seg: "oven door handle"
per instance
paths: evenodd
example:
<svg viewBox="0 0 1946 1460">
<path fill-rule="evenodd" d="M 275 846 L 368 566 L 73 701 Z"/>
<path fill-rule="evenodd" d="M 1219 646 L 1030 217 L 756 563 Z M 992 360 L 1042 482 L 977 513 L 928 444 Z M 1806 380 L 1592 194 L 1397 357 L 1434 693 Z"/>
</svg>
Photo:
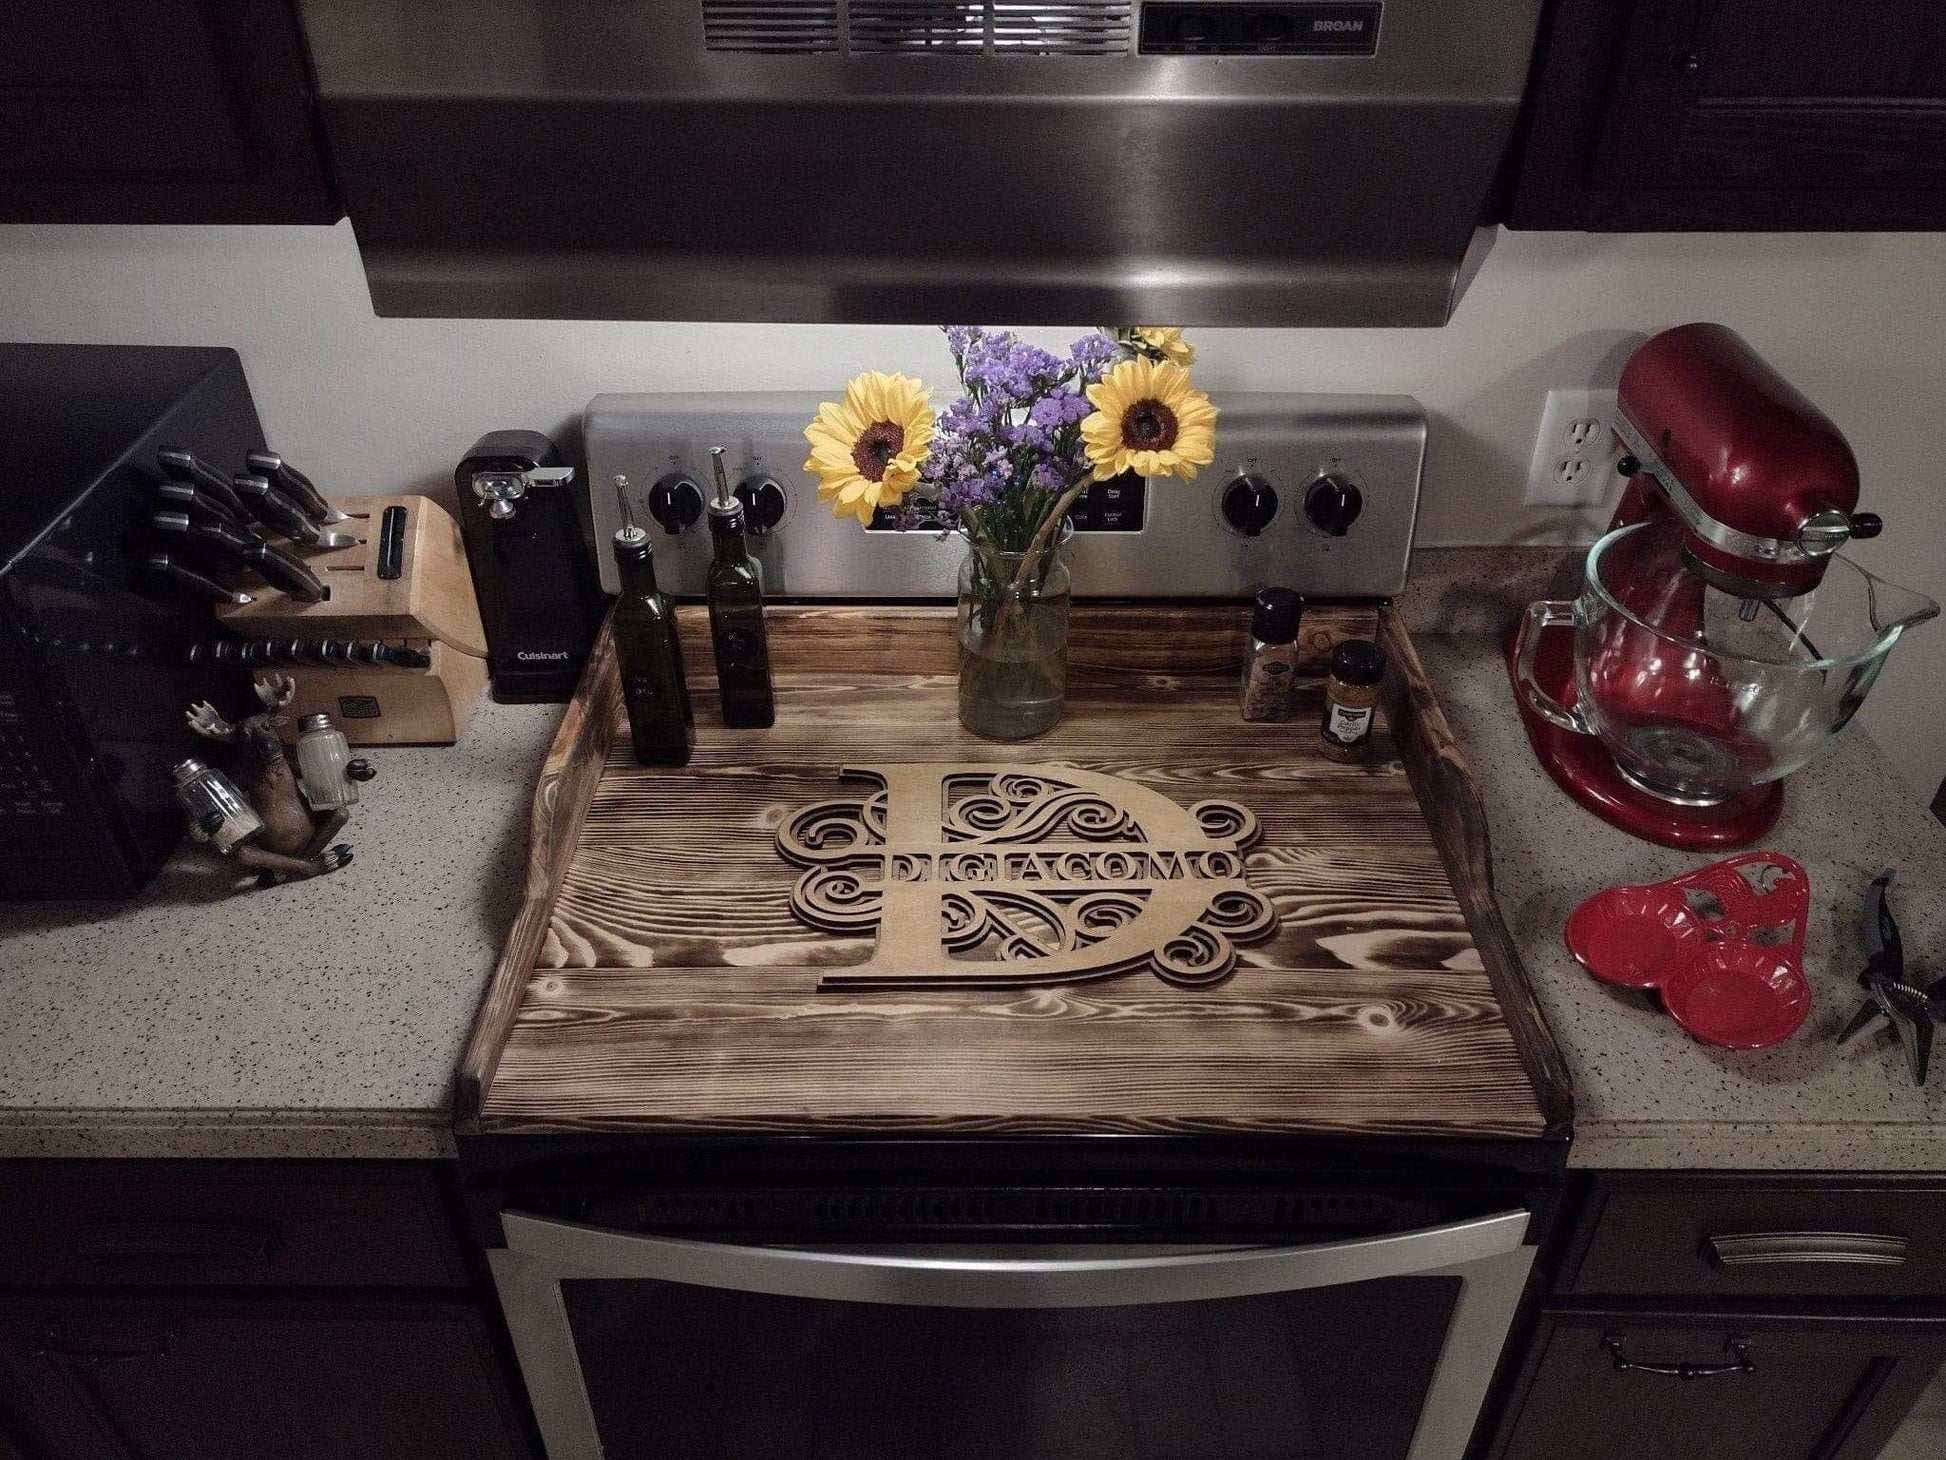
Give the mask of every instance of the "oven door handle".
<svg viewBox="0 0 1946 1460">
<path fill-rule="evenodd" d="M 1295 1247 L 1262 1246 L 1117 1249 L 1102 1245 L 1029 1249 L 992 1245 L 927 1248 L 791 1248 L 721 1244 L 615 1231 L 514 1212 L 502 1214 L 509 1256 L 561 1278 L 644 1279 L 809 1299 L 916 1306 L 1002 1308 L 1072 1308 L 1180 1302 L 1276 1293 L 1445 1270 L 1513 1253 L 1521 1247 L 1530 1220 L 1527 1210 L 1514 1210 L 1428 1229 Z"/>
</svg>

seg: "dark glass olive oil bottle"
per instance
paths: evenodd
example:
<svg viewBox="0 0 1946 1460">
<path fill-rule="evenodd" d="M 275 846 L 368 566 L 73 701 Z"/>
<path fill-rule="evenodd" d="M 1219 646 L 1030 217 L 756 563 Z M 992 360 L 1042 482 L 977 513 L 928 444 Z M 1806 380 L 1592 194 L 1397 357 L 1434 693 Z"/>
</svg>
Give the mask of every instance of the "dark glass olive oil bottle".
<svg viewBox="0 0 1946 1460">
<path fill-rule="evenodd" d="M 723 448 L 712 448 L 716 498 L 708 506 L 713 553 L 706 581 L 708 607 L 723 719 L 729 727 L 766 729 L 775 723 L 775 705 L 765 625 L 761 570 L 748 554 L 743 506 L 730 489 L 723 463 Z"/>
<path fill-rule="evenodd" d="M 636 760 L 645 765 L 686 765 L 695 745 L 694 717 L 686 683 L 674 610 L 657 588 L 649 535 L 635 524 L 626 492 L 626 478 L 617 476 L 615 482 L 623 526 L 613 537 L 613 550 L 621 581 L 621 594 L 614 611 L 612 629 L 622 689 Z"/>
</svg>

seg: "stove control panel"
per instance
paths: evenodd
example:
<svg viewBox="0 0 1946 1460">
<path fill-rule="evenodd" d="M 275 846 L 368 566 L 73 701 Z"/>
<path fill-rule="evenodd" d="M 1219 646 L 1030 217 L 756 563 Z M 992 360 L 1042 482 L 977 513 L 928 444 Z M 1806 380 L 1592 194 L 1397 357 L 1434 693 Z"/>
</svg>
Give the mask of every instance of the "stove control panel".
<svg viewBox="0 0 1946 1460">
<path fill-rule="evenodd" d="M 1092 485 L 1075 510 L 1070 557 L 1075 593 L 1093 597 L 1241 597 L 1274 583 L 1317 597 L 1383 597 L 1404 589 L 1426 441 L 1426 415 L 1409 396 L 1238 394 L 1212 396 L 1219 409 L 1216 461 L 1191 481 L 1126 475 Z M 816 476 L 804 470 L 803 425 L 815 415 L 821 396 L 807 393 L 612 394 L 595 397 L 584 414 L 588 491 L 605 589 L 619 588 L 608 543 L 620 520 L 613 479 L 622 476 L 637 519 L 650 531 L 663 590 L 687 596 L 701 594 L 710 551 L 702 485 L 712 480 L 711 449 L 723 447 L 725 467 L 750 524 L 750 545 L 772 597 L 938 598 L 952 596 L 963 549 L 957 538 L 923 526 L 902 531 L 885 513 L 866 528 L 853 518 L 837 519 L 818 498 Z"/>
</svg>

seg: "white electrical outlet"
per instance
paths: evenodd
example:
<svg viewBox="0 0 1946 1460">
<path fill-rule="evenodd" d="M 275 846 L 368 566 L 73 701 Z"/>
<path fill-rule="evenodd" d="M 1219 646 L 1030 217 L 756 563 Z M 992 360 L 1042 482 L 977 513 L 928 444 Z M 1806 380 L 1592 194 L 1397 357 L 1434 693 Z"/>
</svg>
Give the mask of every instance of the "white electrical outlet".
<svg viewBox="0 0 1946 1460">
<path fill-rule="evenodd" d="M 1601 503 L 1615 481 L 1614 465 L 1624 450 L 1612 431 L 1617 408 L 1615 391 L 1556 389 L 1547 394 L 1533 448 L 1525 501 L 1530 506 L 1570 507 Z"/>
</svg>

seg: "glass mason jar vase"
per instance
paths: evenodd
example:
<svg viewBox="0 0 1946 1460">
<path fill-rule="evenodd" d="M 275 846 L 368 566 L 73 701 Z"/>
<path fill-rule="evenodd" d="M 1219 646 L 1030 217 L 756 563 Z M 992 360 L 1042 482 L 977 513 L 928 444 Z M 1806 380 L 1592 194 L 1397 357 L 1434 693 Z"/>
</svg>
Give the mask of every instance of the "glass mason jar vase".
<svg viewBox="0 0 1946 1460">
<path fill-rule="evenodd" d="M 1070 585 L 1064 538 L 1028 564 L 1026 554 L 1002 551 L 971 542 L 958 577 L 959 719 L 974 734 L 997 741 L 1017 741 L 1044 734 L 1059 722 L 1065 707 Z"/>
</svg>

